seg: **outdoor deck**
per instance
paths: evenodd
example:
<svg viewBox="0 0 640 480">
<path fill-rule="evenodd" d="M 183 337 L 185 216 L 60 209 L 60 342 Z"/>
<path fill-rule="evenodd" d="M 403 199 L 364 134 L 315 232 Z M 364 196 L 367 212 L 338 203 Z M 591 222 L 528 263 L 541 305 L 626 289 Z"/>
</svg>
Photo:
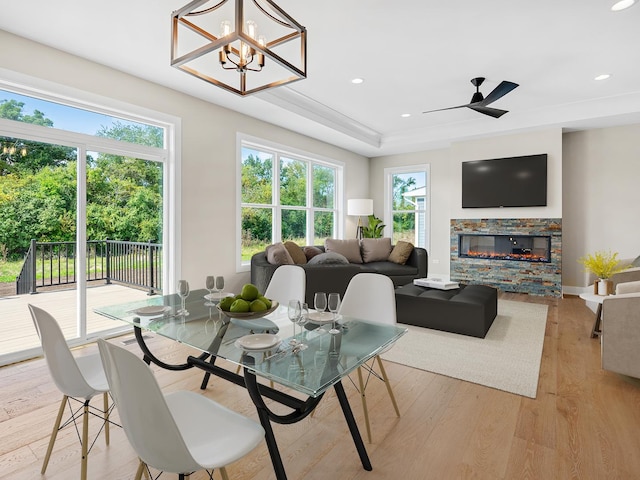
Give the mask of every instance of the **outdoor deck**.
<svg viewBox="0 0 640 480">
<path fill-rule="evenodd" d="M 78 328 L 76 316 L 77 292 L 75 288 L 33 294 L 17 295 L 0 297 L 0 356 L 16 352 L 40 347 L 40 342 L 33 324 L 28 308 L 28 304 L 32 304 L 48 311 L 57 319 L 67 339 L 76 337 Z M 87 287 L 87 332 L 89 336 L 98 332 L 126 326 L 100 315 L 95 314 L 93 310 L 97 307 L 140 300 L 149 298 L 145 291 L 116 284 L 102 285 Z"/>
</svg>

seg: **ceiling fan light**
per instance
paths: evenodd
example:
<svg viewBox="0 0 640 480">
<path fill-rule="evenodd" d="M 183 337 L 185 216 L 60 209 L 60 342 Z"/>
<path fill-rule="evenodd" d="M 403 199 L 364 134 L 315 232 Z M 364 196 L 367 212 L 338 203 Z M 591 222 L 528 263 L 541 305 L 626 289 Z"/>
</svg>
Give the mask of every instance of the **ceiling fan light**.
<svg viewBox="0 0 640 480">
<path fill-rule="evenodd" d="M 628 8 L 635 4 L 635 0 L 620 0 L 618 1 L 612 5 L 611 10 L 614 11 L 620 11 Z"/>
</svg>

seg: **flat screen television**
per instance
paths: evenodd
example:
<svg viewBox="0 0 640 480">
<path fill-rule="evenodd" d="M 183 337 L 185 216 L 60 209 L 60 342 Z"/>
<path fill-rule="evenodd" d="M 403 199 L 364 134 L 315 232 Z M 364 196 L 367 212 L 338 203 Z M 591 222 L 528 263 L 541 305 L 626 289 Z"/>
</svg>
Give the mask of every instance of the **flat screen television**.
<svg viewBox="0 0 640 480">
<path fill-rule="evenodd" d="M 462 208 L 520 207 L 547 206 L 547 154 L 523 156 L 462 162 Z"/>
</svg>

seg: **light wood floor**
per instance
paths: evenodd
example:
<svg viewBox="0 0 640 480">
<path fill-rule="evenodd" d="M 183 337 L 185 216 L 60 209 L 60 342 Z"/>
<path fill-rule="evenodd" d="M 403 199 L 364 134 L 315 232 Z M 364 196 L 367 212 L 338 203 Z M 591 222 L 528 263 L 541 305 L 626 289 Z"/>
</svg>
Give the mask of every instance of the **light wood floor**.
<svg viewBox="0 0 640 480">
<path fill-rule="evenodd" d="M 368 447 L 374 471 L 362 470 L 334 394 L 328 394 L 313 417 L 291 426 L 274 426 L 289 479 L 384 480 L 463 479 L 640 479 L 640 382 L 600 370 L 599 340 L 589 338 L 594 315 L 579 298 L 549 299 L 502 293 L 500 298 L 550 304 L 537 398 L 531 399 L 391 363 L 386 363 L 402 416 L 396 418 L 381 381 L 369 384 L 368 396 L 375 442 Z M 41 358 L 0 369 L 0 480 L 40 479 L 40 468 L 60 397 Z M 113 429 L 110 446 L 105 447 L 103 437 L 97 441 L 89 457 L 89 478 L 93 480 L 133 479 L 137 460 L 122 431 Z M 45 479 L 65 480 L 79 477 L 79 447 L 75 432 L 68 428 L 59 435 Z M 231 479 L 267 480 L 274 477 L 266 447 L 262 446 L 228 468 Z M 255 419 L 256 413 L 244 389 L 215 379 L 204 394 Z M 155 370 L 164 390 L 187 389 L 199 391 L 201 375 L 198 371 L 177 372 Z M 186 354 L 184 347 L 157 337 L 152 339 L 153 347 L 176 362 Z M 362 426 L 362 410 L 353 387 L 345 383 L 358 423 Z M 96 352 L 95 345 L 81 348 L 76 354 Z M 195 479 L 206 478 L 202 473 L 191 476 Z M 135 342 L 127 348 L 139 350 Z"/>
</svg>

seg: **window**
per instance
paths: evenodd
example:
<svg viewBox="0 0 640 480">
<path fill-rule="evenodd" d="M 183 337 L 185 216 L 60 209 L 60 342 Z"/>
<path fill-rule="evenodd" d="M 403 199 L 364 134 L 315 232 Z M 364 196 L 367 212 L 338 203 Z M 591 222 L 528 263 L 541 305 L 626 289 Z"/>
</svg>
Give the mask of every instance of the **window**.
<svg viewBox="0 0 640 480">
<path fill-rule="evenodd" d="M 274 242 L 290 240 L 300 245 L 321 244 L 326 237 L 338 236 L 339 215 L 337 207 L 341 190 L 342 165 L 334 161 L 316 158 L 304 153 L 293 153 L 273 144 L 242 138 L 239 145 L 240 185 L 240 270 L 246 269 L 252 256 Z"/>
<path fill-rule="evenodd" d="M 26 326 L 15 336 L 0 340 L 0 365 L 38 355 L 39 341 L 26 309 L 16 307 L 30 291 L 49 291 L 34 301 L 58 318 L 70 345 L 84 344 L 97 336 L 119 333 L 127 328 L 97 316 L 92 310 L 106 301 L 113 302 L 115 296 L 127 295 L 127 302 L 146 297 L 150 286 L 158 291 L 176 276 L 175 250 L 168 238 L 177 239 L 173 214 L 177 203 L 176 178 L 165 173 L 175 165 L 175 132 L 179 125 L 179 119 L 78 91 L 78 100 L 62 99 L 42 89 L 38 80 L 27 78 L 24 85 L 0 79 L 0 296 L 3 300 L 0 310 L 0 318 L 11 318 L 13 323 Z M 109 287 L 109 301 L 99 294 Z"/>
<path fill-rule="evenodd" d="M 417 166 L 385 169 L 385 214 L 384 223 L 389 226 L 391 230 L 390 235 L 394 244 L 401 240 L 410 242 L 416 246 L 428 249 L 429 229 L 429 210 L 430 200 L 429 177 L 429 170 L 428 165 L 423 167 Z"/>
</svg>

